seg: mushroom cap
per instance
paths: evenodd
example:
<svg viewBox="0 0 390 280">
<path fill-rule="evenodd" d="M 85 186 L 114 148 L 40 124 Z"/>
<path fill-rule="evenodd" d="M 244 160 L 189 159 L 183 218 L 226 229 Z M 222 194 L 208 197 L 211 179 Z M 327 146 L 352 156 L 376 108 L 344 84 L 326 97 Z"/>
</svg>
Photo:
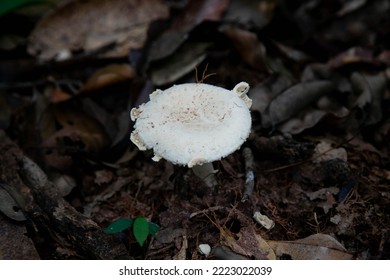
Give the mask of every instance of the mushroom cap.
<svg viewBox="0 0 390 280">
<path fill-rule="evenodd" d="M 251 117 L 249 109 L 251 101 L 246 94 L 249 89 L 249 85 L 242 81 L 231 91 L 212 85 L 200 83 L 192 83 L 176 85 L 163 91 L 157 90 L 150 95 L 150 101 L 137 108 L 131 109 L 131 120 L 136 121 L 130 139 L 141 150 L 153 149 L 155 155 L 152 159 L 156 161 L 163 158 L 175 164 L 186 165 L 190 167 L 218 160 L 230 154 L 240 148 L 249 135 L 251 128 Z"/>
</svg>

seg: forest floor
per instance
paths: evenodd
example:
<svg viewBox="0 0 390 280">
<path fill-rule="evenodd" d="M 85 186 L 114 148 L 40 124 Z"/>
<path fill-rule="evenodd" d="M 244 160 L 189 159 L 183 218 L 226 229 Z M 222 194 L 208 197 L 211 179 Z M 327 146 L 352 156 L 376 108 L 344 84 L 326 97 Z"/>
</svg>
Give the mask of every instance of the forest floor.
<svg viewBox="0 0 390 280">
<path fill-rule="evenodd" d="M 74 0 L 58 6 L 56 1 L 37 1 L 32 5 L 24 5 L 0 9 L 0 125 L 0 259 L 332 259 L 390 259 L 390 48 L 387 40 L 390 34 L 389 1 L 342 1 L 224 0 L 198 1 Z M 153 161 L 151 151 L 140 151 L 129 139 L 134 124 L 129 117 L 130 109 L 146 102 L 154 89 L 200 81 L 230 89 L 243 80 L 250 84 L 252 127 L 250 135 L 241 149 L 214 163 L 218 185 L 211 189 L 187 167 L 175 165 L 165 160 Z"/>
</svg>

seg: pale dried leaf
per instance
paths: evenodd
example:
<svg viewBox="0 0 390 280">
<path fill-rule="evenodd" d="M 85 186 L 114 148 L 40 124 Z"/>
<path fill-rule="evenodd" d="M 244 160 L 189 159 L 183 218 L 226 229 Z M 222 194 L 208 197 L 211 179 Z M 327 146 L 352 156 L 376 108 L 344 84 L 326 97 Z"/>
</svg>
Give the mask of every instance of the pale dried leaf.
<svg viewBox="0 0 390 280">
<path fill-rule="evenodd" d="M 106 86 L 124 81 L 129 80 L 135 76 L 135 71 L 130 65 L 126 64 L 112 64 L 98 70 L 90 76 L 88 80 L 82 88 L 81 91 L 91 91 L 99 89 Z"/>
<path fill-rule="evenodd" d="M 279 131 L 286 133 L 295 134 L 293 135 L 298 134 L 307 129 L 315 126 L 326 114 L 324 111 L 310 108 L 303 111 L 296 117 L 292 118 L 281 124 L 278 128 Z"/>
<path fill-rule="evenodd" d="M 335 187 L 330 187 L 328 188 L 323 188 L 313 192 L 308 192 L 306 193 L 310 200 L 321 199 L 326 199 L 327 192 L 328 193 L 335 195 L 339 192 L 339 188 Z"/>
<path fill-rule="evenodd" d="M 262 122 L 264 127 L 274 126 L 278 124 L 287 120 L 293 116 L 297 114 L 302 110 L 306 108 L 308 105 L 317 100 L 322 96 L 329 93 L 335 89 L 333 82 L 329 81 L 314 81 L 312 82 L 305 82 L 297 84 L 291 87 L 282 93 L 273 100 L 269 105 L 263 116 Z"/>
<path fill-rule="evenodd" d="M 237 235 L 238 239 L 226 228 L 220 228 L 221 244 L 231 249 L 233 252 L 246 257 L 252 257 L 256 259 L 276 259 L 275 255 L 272 249 L 268 244 L 261 236 L 257 234 L 253 227 L 249 226 L 245 226 L 247 227 L 242 227 L 240 231 Z"/>
<path fill-rule="evenodd" d="M 351 0 L 353 1 L 349 1 L 345 2 L 341 8 L 337 13 L 338 16 L 345 16 L 345 15 L 354 11 L 360 8 L 366 4 L 367 0 Z"/>
<path fill-rule="evenodd" d="M 268 243 L 275 252 L 277 257 L 288 256 L 295 260 L 340 260 L 345 259 L 347 260 L 352 258 L 352 255 L 347 253 L 345 249 L 337 240 L 330 236 L 325 234 L 315 234 L 306 238 L 293 241 L 268 241 Z"/>
<path fill-rule="evenodd" d="M 358 95 L 358 97 L 354 103 L 353 107 L 357 106 L 365 111 L 365 115 L 363 121 L 365 125 L 369 125 L 374 124 L 378 122 L 382 119 L 382 101 L 386 88 L 387 81 L 385 76 L 382 72 L 376 75 L 366 75 L 356 72 L 354 72 L 351 77 L 351 82 L 354 90 Z"/>
<path fill-rule="evenodd" d="M 69 1 L 54 10 L 42 19 L 30 35 L 28 48 L 29 54 L 38 55 L 41 60 L 49 60 L 54 58 L 64 50 L 72 52 L 82 50 L 85 52 L 89 52 L 97 50 L 111 44 L 115 44 L 115 50 L 110 54 L 113 56 L 126 56 L 130 49 L 138 48 L 142 48 L 146 39 L 148 27 L 150 23 L 158 19 L 168 18 L 169 12 L 167 5 L 160 0 L 152 0 L 148 1 L 134 0 L 125 1 L 119 0 L 89 0 L 83 1 L 76 0 Z"/>
<path fill-rule="evenodd" d="M 182 12 L 181 14 L 174 18 L 172 23 L 171 30 L 183 31 L 187 31 L 193 28 L 193 27 L 206 20 L 215 21 L 220 19 L 228 5 L 230 1 L 226 0 L 211 0 L 207 1 L 188 1 L 188 4 Z"/>
<path fill-rule="evenodd" d="M 50 176 L 50 179 L 57 188 L 59 192 L 63 197 L 68 195 L 73 189 L 77 184 L 74 178 L 71 176 L 64 174 L 57 173 L 59 174 L 55 174 L 55 176 Z"/>
<path fill-rule="evenodd" d="M 266 1 L 254 0 L 256 1 L 248 0 L 231 0 L 228 8 L 225 15 L 224 19 L 229 22 L 234 22 L 240 25 L 249 26 L 247 25 L 254 26 L 259 29 L 267 25 L 273 17 L 274 11 L 276 5 L 274 1 Z"/>
<path fill-rule="evenodd" d="M 273 74 L 263 82 L 255 86 L 249 91 L 248 95 L 252 100 L 252 104 L 251 111 L 257 111 L 262 114 L 263 114 L 270 102 L 277 96 L 282 92 L 292 85 L 292 81 L 287 78 L 287 77 L 283 75 Z"/>
<path fill-rule="evenodd" d="M 209 43 L 199 42 L 197 43 L 186 43 L 181 47 L 170 57 L 161 64 L 152 66 L 150 70 L 150 75 L 152 80 L 155 85 L 159 86 L 173 82 L 194 70 L 197 65 L 203 61 L 206 57 L 206 50 L 210 45 Z"/>
<path fill-rule="evenodd" d="M 188 247 L 188 241 L 186 235 L 183 235 L 183 239 L 181 247 L 179 251 L 173 258 L 175 260 L 185 260 L 186 258 L 186 254 Z"/>
<path fill-rule="evenodd" d="M 255 236 L 258 242 L 258 247 L 260 251 L 261 253 L 262 251 L 262 255 L 265 255 L 267 260 L 274 260 L 276 259 L 276 255 L 274 251 L 270 246 L 267 241 L 258 234 L 255 235 Z"/>
<path fill-rule="evenodd" d="M 340 147 L 338 148 L 333 146 L 331 142 L 328 140 L 324 139 L 316 145 L 315 150 L 313 155 L 313 159 L 317 162 L 319 162 L 326 161 L 334 159 L 340 159 L 345 162 L 347 162 L 348 158 L 347 152 L 344 148 Z"/>
<path fill-rule="evenodd" d="M 241 57 L 243 61 L 255 69 L 260 70 L 264 70 L 265 66 L 265 61 L 264 63 L 266 52 L 265 46 L 258 40 L 256 34 L 252 32 L 232 27 L 228 28 L 224 28 L 223 33 L 230 38 Z"/>
</svg>

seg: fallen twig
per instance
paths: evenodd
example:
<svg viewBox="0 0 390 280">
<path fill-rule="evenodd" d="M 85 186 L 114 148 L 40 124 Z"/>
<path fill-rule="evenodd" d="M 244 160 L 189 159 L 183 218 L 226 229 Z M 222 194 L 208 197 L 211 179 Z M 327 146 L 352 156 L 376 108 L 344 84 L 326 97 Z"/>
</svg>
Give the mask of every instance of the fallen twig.
<svg viewBox="0 0 390 280">
<path fill-rule="evenodd" d="M 34 223 L 38 230 L 53 232 L 66 240 L 69 244 L 58 244 L 58 246 L 69 246 L 70 243 L 73 250 L 77 251 L 82 257 L 97 259 L 112 259 L 124 257 L 127 253 L 125 246 L 113 237 L 105 234 L 95 222 L 74 209 L 68 202 L 64 200 L 58 192 L 55 185 L 49 181 L 46 175 L 38 165 L 30 159 L 24 155 L 22 151 L 8 138 L 4 132 L 0 130 L 0 150 L 5 151 L 0 153 L 0 160 L 3 164 L 0 167 L 1 180 L 14 188 L 19 193 L 23 196 L 26 203 L 23 210 L 27 218 Z M 39 221 L 33 220 L 39 216 Z M 9 172 L 9 170 L 16 170 L 16 172 Z M 44 226 L 48 228 L 39 228 Z"/>
<path fill-rule="evenodd" d="M 253 168 L 253 160 L 254 162 L 253 154 L 251 149 L 247 147 L 245 147 L 242 152 L 244 158 L 245 168 L 246 173 L 245 188 L 243 196 L 240 202 L 244 202 L 248 200 L 252 194 L 254 189 L 254 177 L 255 179 Z"/>
</svg>

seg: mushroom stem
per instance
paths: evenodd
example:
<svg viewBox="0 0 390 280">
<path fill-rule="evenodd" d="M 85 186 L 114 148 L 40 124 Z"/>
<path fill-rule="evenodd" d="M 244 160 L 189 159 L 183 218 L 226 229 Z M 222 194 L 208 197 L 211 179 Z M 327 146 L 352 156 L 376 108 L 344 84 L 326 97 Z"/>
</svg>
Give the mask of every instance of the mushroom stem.
<svg viewBox="0 0 390 280">
<path fill-rule="evenodd" d="M 253 165 L 254 159 L 253 154 L 251 149 L 247 147 L 245 147 L 242 152 L 244 158 L 246 174 L 245 187 L 244 193 L 241 201 L 244 202 L 248 200 L 251 196 L 253 192 L 254 188 L 254 181 L 255 177 L 254 176 Z"/>
<path fill-rule="evenodd" d="M 215 171 L 212 163 L 210 162 L 208 163 L 204 163 L 201 165 L 194 165 L 192 168 L 192 170 L 196 176 L 197 176 L 204 181 L 205 184 L 210 187 L 214 187 L 218 184 L 217 183 L 215 176 Z"/>
</svg>

